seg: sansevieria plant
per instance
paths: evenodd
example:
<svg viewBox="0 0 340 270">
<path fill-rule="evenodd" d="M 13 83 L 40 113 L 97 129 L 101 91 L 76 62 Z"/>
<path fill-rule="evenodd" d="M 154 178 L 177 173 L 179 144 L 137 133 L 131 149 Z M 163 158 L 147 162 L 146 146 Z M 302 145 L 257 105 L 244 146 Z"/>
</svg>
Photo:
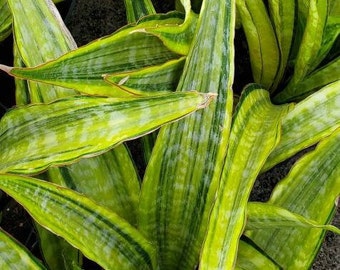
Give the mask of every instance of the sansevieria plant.
<svg viewBox="0 0 340 270">
<path fill-rule="evenodd" d="M 230 0 L 176 1 L 177 10 L 164 14 L 157 14 L 150 0 L 125 0 L 128 25 L 109 35 L 78 48 L 51 0 L 0 0 L 0 40 L 4 39 L 12 31 L 14 39 L 13 49 L 15 58 L 13 67 L 0 65 L 0 69 L 15 77 L 17 106 L 6 113 L 0 120 L 0 188 L 25 208 L 35 221 L 44 261 L 40 261 L 5 231 L 0 229 L 0 269 L 83 269 L 83 255 L 105 269 L 250 269 L 310 269 L 327 230 L 340 234 L 339 229 L 331 225 L 340 191 L 340 96 L 339 57 L 340 7 L 337 0 L 316 1 L 282 0 Z M 287 176 L 278 183 L 267 202 L 250 202 L 249 197 L 257 176 L 311 145 L 316 147 L 296 161 Z M 233 92 L 235 74 L 234 40 L 236 19 L 246 34 L 254 82 L 245 86 L 240 96 Z M 140 140 L 147 165 L 145 174 L 140 177 L 136 169 L 135 162 L 124 142 L 133 139 Z"/>
</svg>

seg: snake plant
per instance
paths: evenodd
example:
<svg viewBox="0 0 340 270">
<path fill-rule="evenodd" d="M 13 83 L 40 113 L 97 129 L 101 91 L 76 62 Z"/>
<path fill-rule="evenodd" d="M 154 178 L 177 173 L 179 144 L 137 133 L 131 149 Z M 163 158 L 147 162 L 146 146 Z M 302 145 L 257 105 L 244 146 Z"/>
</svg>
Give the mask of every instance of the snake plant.
<svg viewBox="0 0 340 270">
<path fill-rule="evenodd" d="M 128 25 L 109 35 L 78 48 L 51 0 L 0 0 L 0 41 L 13 32 L 14 66 L 0 64 L 0 68 L 16 79 L 16 107 L 8 111 L 0 120 L 0 188 L 23 206 L 35 221 L 43 257 L 42 262 L 5 231 L 0 230 L 0 269 L 83 269 L 83 255 L 105 269 L 309 269 L 321 245 L 326 229 L 339 234 L 340 230 L 330 224 L 336 209 L 335 203 L 340 193 L 340 103 L 339 51 L 340 7 L 336 0 L 319 1 L 281 0 L 231 0 L 175 1 L 177 10 L 164 14 L 157 14 L 150 0 L 125 0 Z M 311 145 L 316 147 L 296 162 L 288 175 L 277 184 L 267 202 L 249 202 L 249 196 L 259 175 Z M 237 77 L 234 41 L 236 16 L 243 28 L 247 40 L 254 83 L 245 86 L 239 98 L 233 91 L 233 82 Z M 145 174 L 140 176 L 136 168 L 136 158 L 128 151 L 125 141 L 140 139 L 145 143 L 141 151 L 146 157 L 147 165 Z"/>
</svg>

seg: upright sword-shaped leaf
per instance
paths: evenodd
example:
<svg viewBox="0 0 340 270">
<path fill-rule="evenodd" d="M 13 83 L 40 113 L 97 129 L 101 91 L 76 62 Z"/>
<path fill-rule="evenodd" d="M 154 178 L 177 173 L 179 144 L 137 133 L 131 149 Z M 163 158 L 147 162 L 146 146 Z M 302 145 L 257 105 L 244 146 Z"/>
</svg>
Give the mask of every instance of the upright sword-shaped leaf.
<svg viewBox="0 0 340 270">
<path fill-rule="evenodd" d="M 192 89 L 208 92 L 214 92 L 218 94 L 217 101 L 212 103 L 204 113 L 198 113 L 181 122 L 162 128 L 159 134 L 147 169 L 142 188 L 142 193 L 140 202 L 139 227 L 157 246 L 159 254 L 160 269 L 192 269 L 197 265 L 200 250 L 206 230 L 207 223 L 218 183 L 226 151 L 231 120 L 232 102 L 233 62 L 234 51 L 233 47 L 235 10 L 234 1 L 226 1 L 204 1 L 195 34 L 177 91 L 185 91 Z M 210 16 L 217 13 L 219 16 Z M 184 6 L 188 6 L 187 0 Z"/>
<path fill-rule="evenodd" d="M 226 160 L 223 170 L 222 177 L 216 200 L 211 215 L 206 239 L 203 248 L 200 266 L 201 270 L 216 269 L 224 270 L 232 269 L 236 262 L 236 257 L 238 248 L 238 244 L 246 222 L 245 216 L 248 199 L 254 183 L 259 172 L 269 154 L 278 142 L 280 137 L 280 125 L 282 116 L 288 111 L 289 106 L 275 106 L 270 102 L 269 93 L 265 90 L 261 89 L 258 85 L 250 85 L 243 92 L 234 116 Z"/>
</svg>

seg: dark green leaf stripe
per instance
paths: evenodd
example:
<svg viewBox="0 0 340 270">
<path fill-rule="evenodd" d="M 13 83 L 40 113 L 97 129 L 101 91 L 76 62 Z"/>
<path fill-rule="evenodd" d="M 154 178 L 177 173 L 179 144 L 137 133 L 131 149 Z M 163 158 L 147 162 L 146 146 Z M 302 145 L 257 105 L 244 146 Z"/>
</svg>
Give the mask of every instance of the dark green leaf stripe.
<svg viewBox="0 0 340 270">
<path fill-rule="evenodd" d="M 127 96 L 128 94 L 122 91 L 105 82 L 102 77 L 103 74 L 130 71 L 150 66 L 162 64 L 169 60 L 178 58 L 177 54 L 169 51 L 157 37 L 144 33 L 136 32 L 136 29 L 146 25 L 150 25 L 149 20 L 146 23 L 127 28 L 111 35 L 95 41 L 78 49 L 72 51 L 53 61 L 48 62 L 35 68 L 15 68 L 11 70 L 11 74 L 18 77 L 56 85 L 74 89 L 84 93 L 100 95 L 115 96 Z M 162 23 L 161 21 L 154 22 Z"/>
<path fill-rule="evenodd" d="M 136 171 L 124 146 L 116 146 L 113 151 L 109 151 L 99 156 L 83 159 L 74 164 L 65 167 L 57 168 L 50 168 L 47 173 L 49 177 L 53 182 L 70 188 L 88 196 L 117 214 L 122 217 L 133 225 L 136 225 L 136 220 L 140 187 Z"/>
<path fill-rule="evenodd" d="M 128 23 L 133 23 L 137 21 L 142 17 L 147 15 L 154 14 L 156 13 L 151 0 L 124 0 L 125 6 L 126 7 L 127 19 Z"/>
<path fill-rule="evenodd" d="M 0 188 L 9 194 L 25 207 L 30 214 L 36 221 L 56 234 L 61 236 L 84 253 L 84 255 L 93 260 L 106 269 L 155 269 L 155 251 L 152 245 L 132 226 L 114 213 L 96 204 L 91 200 L 69 189 L 36 179 L 10 175 L 0 175 Z"/>
<path fill-rule="evenodd" d="M 206 106 L 209 102 L 212 96 L 211 94 L 200 94 L 196 92 L 187 92 L 185 93 L 172 93 L 155 97 L 124 99 L 89 97 L 83 96 L 63 99 L 49 104 L 40 104 L 18 108 L 11 111 L 2 118 L 0 124 L 0 146 L 2 150 L 0 154 L 0 171 L 8 171 L 24 173 L 34 173 L 45 169 L 52 164 L 64 164 L 81 157 L 87 157 L 101 153 L 126 140 L 138 137 L 155 129 L 167 123 L 175 120 Z"/>
<path fill-rule="evenodd" d="M 297 227 L 316 228 L 327 230 L 340 234 L 340 229 L 336 228 L 335 226 L 329 225 L 318 224 L 316 221 L 308 219 L 298 214 L 293 213 L 288 210 L 272 204 L 266 203 L 249 202 L 247 206 L 247 219 L 246 230 L 253 230 L 271 228 Z"/>
<path fill-rule="evenodd" d="M 137 95 L 153 95 L 167 91 L 174 91 L 176 88 L 181 74 L 183 69 L 185 59 L 184 57 L 174 60 L 169 61 L 164 64 L 147 68 L 132 72 L 118 73 L 105 75 L 104 78 L 107 82 L 111 83 L 127 92 Z"/>
<path fill-rule="evenodd" d="M 298 152 L 308 147 L 313 145 L 330 134 L 340 126 L 340 105 L 339 107 L 340 94 L 339 90 L 340 86 L 340 80 L 328 85 L 297 104 L 294 109 L 283 118 L 282 129 L 282 136 L 280 142 L 268 158 L 262 170 L 263 171 L 267 170 L 282 161 L 292 156 Z"/>
<path fill-rule="evenodd" d="M 76 43 L 66 27 L 59 14 L 57 9 L 50 0 L 20 0 L 16 1 L 10 0 L 8 2 L 13 15 L 14 25 L 15 48 L 16 46 L 15 64 L 21 67 L 32 67 L 54 59 L 69 51 L 77 48 Z M 29 88 L 29 99 L 27 96 L 27 87 L 21 82 L 17 82 L 16 87 L 16 94 L 18 98 L 17 103 L 20 104 L 25 101 L 36 102 L 50 102 L 58 98 L 78 94 L 74 90 L 43 84 L 38 84 L 34 82 L 28 82 Z"/>
<path fill-rule="evenodd" d="M 286 178 L 281 181 L 275 188 L 268 203 L 281 207 L 315 221 L 319 224 L 325 224 L 329 223 L 334 211 L 336 200 L 340 193 L 340 183 L 339 179 L 340 171 L 340 157 L 339 153 L 340 145 L 340 129 L 337 129 L 328 137 L 321 141 L 313 152 L 307 154 L 296 163 Z M 311 228 L 303 228 L 295 226 L 289 229 L 267 229 L 250 231 L 247 235 L 262 249 L 272 258 L 280 264 L 283 269 L 309 269 L 315 257 L 322 242 L 324 231 Z"/>
<path fill-rule="evenodd" d="M 217 192 L 217 198 L 212 211 L 210 218 L 207 235 L 203 249 L 200 264 L 200 269 L 231 269 L 235 263 L 239 240 L 246 222 L 245 217 L 247 201 L 255 180 L 261 168 L 269 154 L 278 142 L 280 137 L 280 125 L 282 117 L 287 113 L 289 106 L 275 106 L 270 102 L 269 93 L 257 85 L 250 85 L 245 89 L 236 109 L 233 120 L 226 159 L 221 178 L 220 188 Z"/>
<path fill-rule="evenodd" d="M 183 121 L 162 128 L 159 134 L 143 181 L 139 215 L 140 229 L 158 246 L 160 269 L 192 269 L 197 265 L 201 247 L 206 231 L 207 222 L 214 199 L 227 146 L 232 107 L 232 94 L 231 87 L 234 69 L 233 64 L 234 15 L 235 10 L 233 1 L 204 1 L 192 45 L 188 54 L 184 69 L 177 91 L 186 91 L 192 89 L 200 91 L 218 93 L 217 101 L 212 103 L 204 112 L 198 112 Z M 220 16 L 210 16 L 216 13 Z"/>
<path fill-rule="evenodd" d="M 243 28 L 245 32 L 249 48 L 252 71 L 255 82 L 263 85 L 266 89 L 270 89 L 274 82 L 280 63 L 280 54 L 275 33 L 263 1 L 259 0 L 236 0 L 236 4 L 242 23 Z"/>
<path fill-rule="evenodd" d="M 9 36 L 11 32 L 11 28 L 12 18 L 10 11 L 8 7 L 7 0 L 0 0 L 0 41 L 4 40 L 5 38 Z"/>
<path fill-rule="evenodd" d="M 24 269 L 40 270 L 47 269 L 31 254 L 30 254 L 28 250 L 23 246 L 17 242 L 14 238 L 10 237 L 7 233 L 0 229 L 0 269 L 9 269 L 26 270 Z"/>
<path fill-rule="evenodd" d="M 280 270 L 280 267 L 277 265 L 269 258 L 262 253 L 257 249 L 255 248 L 250 244 L 240 239 L 239 244 L 239 245 L 236 264 L 235 266 L 235 270 Z"/>
</svg>

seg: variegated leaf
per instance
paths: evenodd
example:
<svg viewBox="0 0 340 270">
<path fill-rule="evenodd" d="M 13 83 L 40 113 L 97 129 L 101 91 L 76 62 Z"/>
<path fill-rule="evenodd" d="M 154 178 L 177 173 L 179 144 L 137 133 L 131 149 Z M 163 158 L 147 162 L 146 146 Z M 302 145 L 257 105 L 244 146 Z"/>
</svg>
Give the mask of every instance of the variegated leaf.
<svg viewBox="0 0 340 270">
<path fill-rule="evenodd" d="M 339 152 L 340 146 L 340 130 L 339 128 L 328 137 L 321 141 L 313 152 L 307 154 L 296 163 L 286 178 L 281 181 L 275 188 L 268 203 L 281 207 L 315 221 L 319 224 L 328 224 L 334 215 L 335 202 L 340 193 L 340 156 Z M 322 242 L 324 231 L 319 229 L 311 228 L 302 228 L 297 226 L 287 229 L 274 229 L 254 230 L 246 233 L 260 248 L 280 265 L 284 269 L 309 269 L 315 257 Z"/>
<path fill-rule="evenodd" d="M 231 269 L 235 263 L 239 240 L 243 231 L 245 224 L 246 205 L 255 180 L 261 168 L 269 154 L 278 142 L 280 138 L 280 125 L 282 117 L 287 113 L 289 106 L 275 106 L 270 102 L 269 93 L 257 85 L 249 85 L 243 92 L 234 115 L 229 141 L 228 151 L 222 173 L 220 187 L 217 193 L 217 198 L 211 214 L 206 239 L 203 248 L 200 264 L 200 269 Z"/>
<path fill-rule="evenodd" d="M 126 10 L 127 18 L 128 23 L 133 23 L 138 21 L 141 17 L 152 14 L 155 14 L 156 12 L 154 8 L 151 0 L 124 0 Z"/>
<path fill-rule="evenodd" d="M 172 93 L 165 96 L 121 99 L 82 96 L 64 99 L 48 104 L 40 104 L 21 107 L 10 111 L 1 119 L 0 126 L 0 171 L 8 171 L 20 173 L 36 173 L 45 169 L 52 164 L 65 164 L 81 157 L 87 157 L 100 154 L 117 144 L 129 139 L 135 138 L 156 129 L 162 125 L 178 119 L 186 115 L 206 106 L 212 98 L 211 94 L 200 94 L 196 92 L 188 92 L 184 93 Z"/>
<path fill-rule="evenodd" d="M 143 180 L 140 204 L 139 223 L 139 228 L 157 245 L 161 269 L 193 269 L 198 262 L 202 243 L 205 235 L 208 220 L 218 184 L 227 146 L 232 110 L 232 93 L 231 88 L 234 70 L 233 61 L 234 52 L 233 47 L 235 10 L 234 1 L 204 1 L 202 7 L 194 39 L 186 60 L 185 67 L 176 91 L 186 91 L 191 88 L 201 91 L 218 93 L 217 102 L 212 103 L 204 112 L 198 112 L 180 122 L 172 124 L 161 129 Z M 188 9 L 191 1 L 182 1 Z M 216 13 L 220 16 L 210 16 Z"/>
<path fill-rule="evenodd" d="M 255 82 L 263 85 L 266 89 L 270 89 L 272 87 L 280 65 L 280 52 L 275 33 L 273 28 L 265 6 L 262 0 L 236 0 L 236 4 L 242 23 L 243 28 L 245 32 L 248 44 L 253 76 Z"/>
<path fill-rule="evenodd" d="M 278 206 L 269 203 L 249 202 L 247 206 L 247 219 L 246 230 L 253 230 L 271 228 L 271 229 L 276 228 L 282 229 L 291 227 L 292 228 L 298 227 L 313 228 L 317 228 L 331 231 L 335 233 L 340 234 L 340 229 L 336 228 L 335 226 L 329 225 L 320 224 L 313 220 L 304 217 L 300 215 Z"/>
<path fill-rule="evenodd" d="M 302 101 L 296 105 L 294 109 L 283 118 L 282 129 L 282 136 L 280 142 L 267 160 L 262 170 L 263 171 L 267 170 L 282 161 L 292 156 L 298 152 L 308 147 L 313 145 L 322 139 L 328 136 L 336 129 L 340 127 L 340 94 L 339 90 L 340 86 L 340 80 L 328 85 Z"/>
<path fill-rule="evenodd" d="M 0 174 L 0 188 L 10 195 L 17 201 L 24 206 L 31 216 L 40 224 L 56 234 L 61 236 L 74 246 L 82 251 L 84 255 L 93 260 L 106 269 L 124 269 L 128 270 L 135 269 L 156 269 L 155 249 L 145 237 L 139 232 L 134 227 L 114 213 L 95 203 L 91 200 L 67 188 L 37 179 L 12 175 L 6 175 Z"/>
<path fill-rule="evenodd" d="M 176 88 L 181 74 L 184 66 L 185 58 L 183 57 L 178 59 L 169 61 L 164 64 L 158 66 L 154 66 L 135 71 L 129 72 L 110 74 L 105 75 L 104 78 L 107 82 L 111 83 L 127 92 L 137 95 L 153 95 L 170 91 L 174 91 Z"/>
<path fill-rule="evenodd" d="M 10 237 L 7 233 L 0 229 L 0 269 L 9 269 L 26 270 L 24 269 L 41 270 L 46 269 L 29 251 L 15 240 L 14 238 Z"/>
</svg>

